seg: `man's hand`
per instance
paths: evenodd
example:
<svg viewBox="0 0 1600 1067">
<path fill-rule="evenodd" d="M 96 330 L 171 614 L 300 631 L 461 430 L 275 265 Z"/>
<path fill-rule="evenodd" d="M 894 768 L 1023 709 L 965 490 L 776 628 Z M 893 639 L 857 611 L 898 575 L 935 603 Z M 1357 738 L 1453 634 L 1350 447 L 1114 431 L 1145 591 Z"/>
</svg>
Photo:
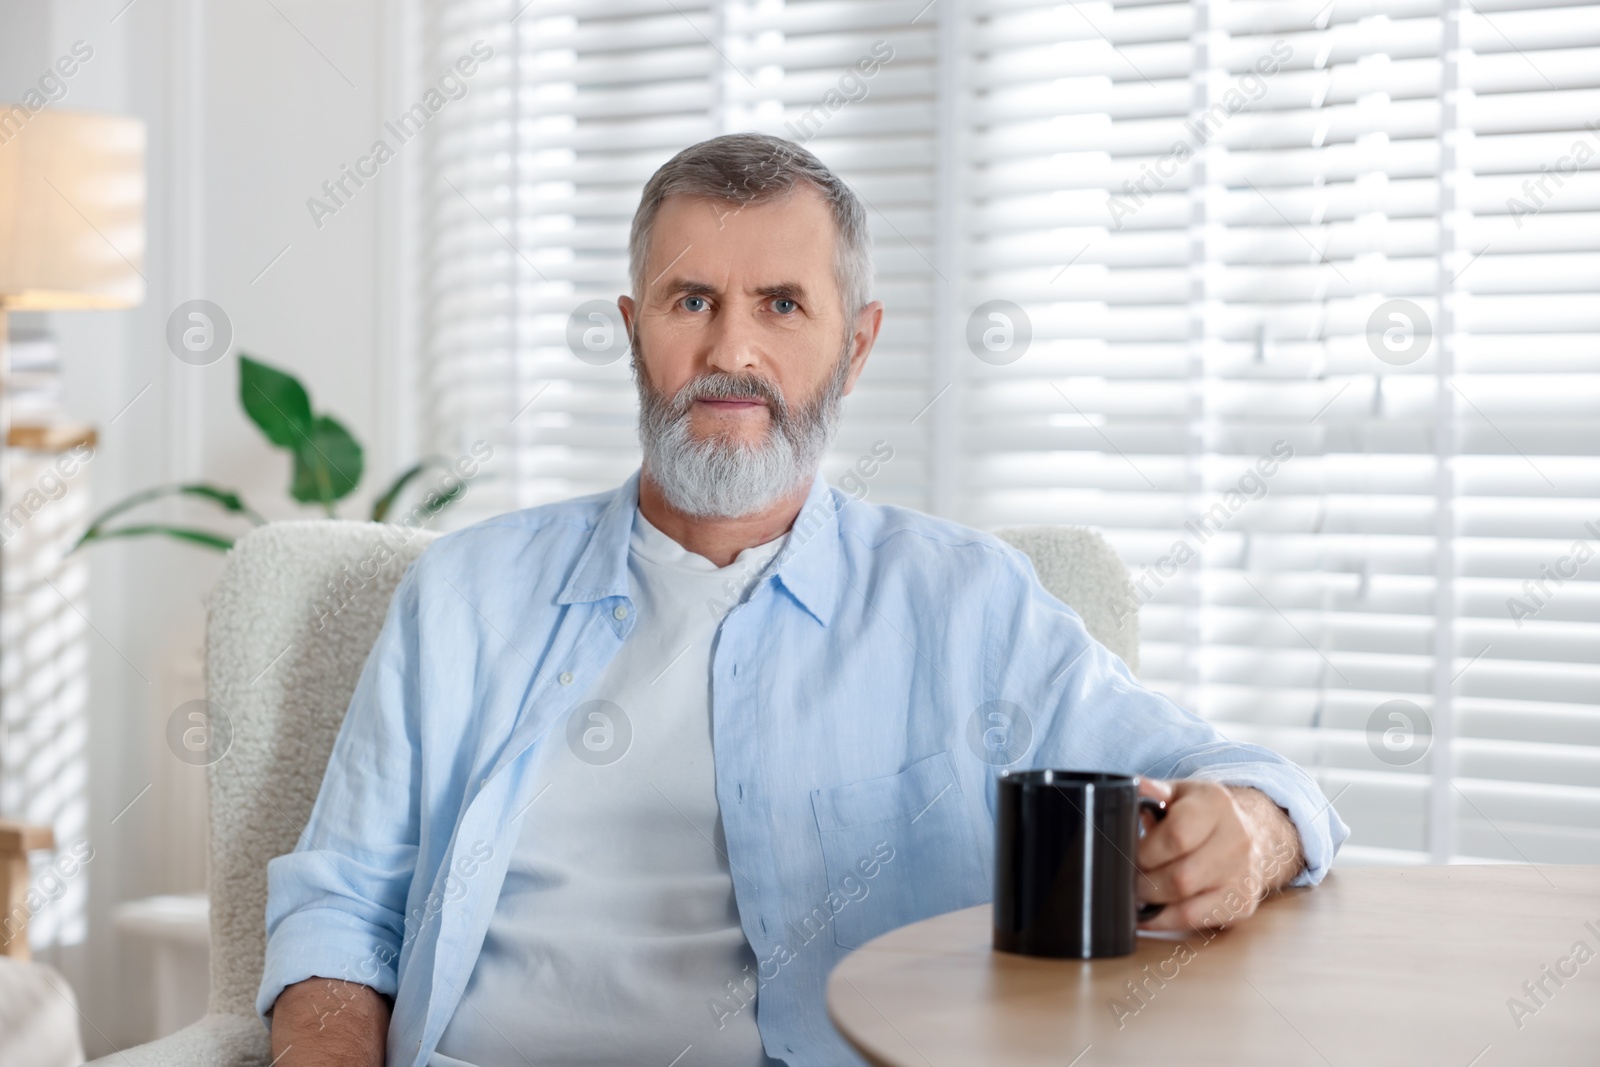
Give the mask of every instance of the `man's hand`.
<svg viewBox="0 0 1600 1067">
<path fill-rule="evenodd" d="M 365 985 L 316 977 L 286 987 L 275 1002 L 271 1017 L 271 1050 L 275 1067 L 383 1067 L 391 1008 L 389 1000 Z"/>
<path fill-rule="evenodd" d="M 1166 818 L 1149 827 L 1138 848 L 1138 896 L 1142 902 L 1167 904 L 1156 917 L 1139 925 L 1142 930 L 1181 930 L 1221 928 L 1253 914 L 1260 900 L 1295 877 L 1305 865 L 1299 835 L 1286 813 L 1258 790 L 1203 781 L 1141 779 L 1140 794 L 1169 802 Z"/>
</svg>

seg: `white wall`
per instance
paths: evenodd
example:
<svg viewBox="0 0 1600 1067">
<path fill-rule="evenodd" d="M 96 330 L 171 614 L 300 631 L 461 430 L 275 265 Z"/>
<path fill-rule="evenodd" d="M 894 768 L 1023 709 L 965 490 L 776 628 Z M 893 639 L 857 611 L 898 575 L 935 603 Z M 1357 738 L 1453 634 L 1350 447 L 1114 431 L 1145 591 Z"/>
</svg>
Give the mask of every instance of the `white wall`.
<svg viewBox="0 0 1600 1067">
<path fill-rule="evenodd" d="M 165 347 L 165 321 L 177 303 L 200 296 L 220 304 L 232 319 L 236 347 L 293 370 L 309 385 L 316 407 L 337 414 L 367 447 L 368 474 L 347 516 L 358 517 L 379 483 L 410 457 L 411 426 L 392 287 L 397 259 L 391 221 L 402 171 L 390 167 L 318 231 L 304 201 L 371 143 L 392 101 L 397 14 L 384 0 L 275 0 L 271 3 L 142 0 L 55 0 L 0 7 L 0 98 L 13 100 L 77 39 L 95 48 L 58 106 L 137 115 L 148 124 L 147 301 L 129 312 L 53 314 L 47 320 L 60 342 L 69 412 L 99 425 L 102 443 L 92 467 L 95 510 L 131 491 L 164 482 L 201 479 L 235 487 L 272 519 L 316 514 L 287 501 L 288 458 L 270 449 L 238 409 L 235 357 L 201 368 L 180 363 Z M 158 892 L 196 888 L 197 872 L 183 868 L 185 817 L 162 806 L 199 773 L 169 755 L 159 731 L 185 683 L 172 677 L 200 648 L 206 591 L 217 573 L 219 558 L 203 550 L 154 540 L 95 547 L 88 614 L 98 634 L 92 651 L 90 932 L 87 943 L 51 952 L 79 993 L 91 1057 L 143 1038 L 142 959 L 110 929 L 108 911 L 116 902 Z M 166 517 L 210 520 L 205 510 L 172 507 Z M 111 818 L 152 782 L 159 785 L 111 825 Z"/>
</svg>

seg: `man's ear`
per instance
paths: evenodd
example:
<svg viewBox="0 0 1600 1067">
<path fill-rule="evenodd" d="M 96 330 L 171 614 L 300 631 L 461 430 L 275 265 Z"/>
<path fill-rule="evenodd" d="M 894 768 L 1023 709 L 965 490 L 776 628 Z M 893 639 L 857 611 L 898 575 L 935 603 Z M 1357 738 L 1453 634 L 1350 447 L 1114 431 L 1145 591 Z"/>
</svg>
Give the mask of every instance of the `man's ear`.
<svg viewBox="0 0 1600 1067">
<path fill-rule="evenodd" d="M 850 361 L 851 365 L 843 390 L 846 395 L 851 393 L 863 370 L 881 328 L 884 306 L 881 301 L 872 301 L 858 312 L 852 334 Z"/>
<path fill-rule="evenodd" d="M 632 348 L 635 337 L 637 307 L 632 297 L 628 295 L 620 295 L 617 300 L 618 307 L 624 322 L 625 331 L 629 339 L 630 348 Z"/>
</svg>

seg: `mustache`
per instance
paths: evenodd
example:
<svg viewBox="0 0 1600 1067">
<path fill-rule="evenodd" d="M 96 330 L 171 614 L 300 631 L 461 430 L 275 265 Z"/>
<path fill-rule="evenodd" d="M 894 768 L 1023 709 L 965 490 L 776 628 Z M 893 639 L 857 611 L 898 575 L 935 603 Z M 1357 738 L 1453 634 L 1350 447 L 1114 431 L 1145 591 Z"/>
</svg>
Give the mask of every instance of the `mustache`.
<svg viewBox="0 0 1600 1067">
<path fill-rule="evenodd" d="M 768 404 L 776 422 L 784 422 L 789 414 L 789 407 L 782 393 L 774 383 L 758 375 L 738 375 L 717 371 L 693 379 L 681 388 L 672 400 L 673 415 L 684 415 L 695 400 L 758 400 Z"/>
</svg>

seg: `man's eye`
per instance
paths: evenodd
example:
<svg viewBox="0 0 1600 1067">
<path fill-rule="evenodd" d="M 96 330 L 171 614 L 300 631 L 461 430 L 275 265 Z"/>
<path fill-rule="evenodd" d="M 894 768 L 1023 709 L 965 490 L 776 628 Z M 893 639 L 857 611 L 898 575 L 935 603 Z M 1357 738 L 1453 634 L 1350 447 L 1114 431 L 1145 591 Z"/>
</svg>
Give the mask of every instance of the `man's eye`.
<svg viewBox="0 0 1600 1067">
<path fill-rule="evenodd" d="M 773 309 L 782 315 L 787 315 L 792 313 L 799 307 L 794 300 L 787 298 L 776 298 L 773 302 Z"/>
<path fill-rule="evenodd" d="M 708 305 L 705 297 L 692 295 L 684 298 L 682 303 L 685 310 L 693 312 L 699 312 L 705 310 Z"/>
</svg>

